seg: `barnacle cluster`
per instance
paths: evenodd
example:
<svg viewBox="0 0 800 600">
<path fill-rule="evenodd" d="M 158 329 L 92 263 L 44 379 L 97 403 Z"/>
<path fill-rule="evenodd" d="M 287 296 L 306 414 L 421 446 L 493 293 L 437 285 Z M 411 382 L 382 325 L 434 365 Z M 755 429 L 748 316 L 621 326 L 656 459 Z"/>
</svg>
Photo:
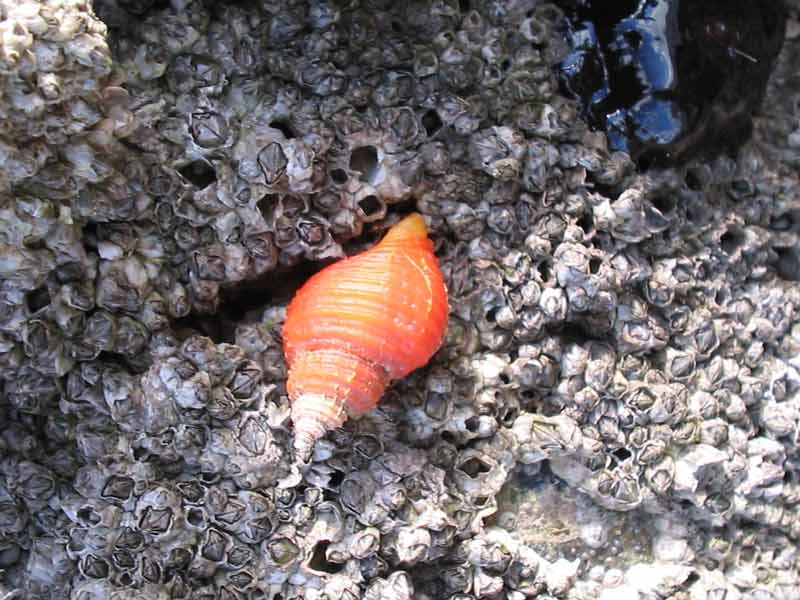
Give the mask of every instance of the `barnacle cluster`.
<svg viewBox="0 0 800 600">
<path fill-rule="evenodd" d="M 568 53 L 559 8 L 541 0 L 262 0 L 255 2 L 188 0 L 0 0 L 0 598 L 15 599 L 450 599 L 796 599 L 800 529 L 800 262 L 800 146 L 796 110 L 800 3 L 790 1 L 786 37 L 751 141 L 736 153 L 643 172 L 580 119 L 577 104 L 559 93 L 554 68 Z M 308 466 L 294 462 L 281 332 L 290 295 L 306 274 L 339 257 L 367 247 L 412 207 L 426 219 L 451 299 L 448 332 L 431 364 L 392 385 L 377 409 L 318 440 Z"/>
</svg>

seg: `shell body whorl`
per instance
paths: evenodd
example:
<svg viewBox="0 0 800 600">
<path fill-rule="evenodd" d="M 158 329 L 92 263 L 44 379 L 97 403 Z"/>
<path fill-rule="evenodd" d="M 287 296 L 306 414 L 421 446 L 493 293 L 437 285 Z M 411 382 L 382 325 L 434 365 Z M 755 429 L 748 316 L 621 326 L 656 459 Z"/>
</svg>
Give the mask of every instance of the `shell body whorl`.
<svg viewBox="0 0 800 600">
<path fill-rule="evenodd" d="M 327 431 L 338 427 L 351 415 L 360 415 L 374 408 L 390 382 L 426 364 L 441 344 L 447 324 L 448 306 L 445 286 L 422 216 L 412 214 L 390 229 L 382 241 L 370 250 L 330 265 L 309 279 L 290 303 L 283 331 L 284 350 L 289 370 L 287 389 L 292 405 L 292 417 L 295 427 L 295 449 L 301 457 L 310 454 L 315 441 Z"/>
</svg>

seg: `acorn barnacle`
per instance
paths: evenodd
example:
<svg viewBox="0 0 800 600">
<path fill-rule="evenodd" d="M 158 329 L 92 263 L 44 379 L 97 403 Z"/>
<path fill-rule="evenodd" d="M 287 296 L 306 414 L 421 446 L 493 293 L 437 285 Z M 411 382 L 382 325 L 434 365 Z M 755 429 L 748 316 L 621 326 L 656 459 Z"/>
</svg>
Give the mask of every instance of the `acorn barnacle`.
<svg viewBox="0 0 800 600">
<path fill-rule="evenodd" d="M 318 272 L 303 285 L 289 305 L 283 331 L 284 351 L 289 371 L 287 386 L 295 432 L 294 448 L 298 457 L 304 461 L 310 456 L 315 442 L 328 431 L 341 426 L 348 417 L 364 414 L 376 406 L 389 383 L 426 364 L 442 343 L 448 319 L 447 293 L 424 220 L 419 214 L 412 214 L 395 225 L 376 246 L 360 254 L 339 261 Z"/>
</svg>

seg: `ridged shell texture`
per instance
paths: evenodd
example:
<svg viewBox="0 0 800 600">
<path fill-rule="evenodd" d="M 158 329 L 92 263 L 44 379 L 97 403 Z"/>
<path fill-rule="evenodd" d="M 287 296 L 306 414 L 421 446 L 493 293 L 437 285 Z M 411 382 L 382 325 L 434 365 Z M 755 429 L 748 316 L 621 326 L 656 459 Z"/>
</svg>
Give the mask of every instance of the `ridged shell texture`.
<svg viewBox="0 0 800 600">
<path fill-rule="evenodd" d="M 350 416 L 363 414 L 376 406 L 389 383 L 426 364 L 440 346 L 447 326 L 448 312 L 447 292 L 424 221 L 420 215 L 412 214 L 390 229 L 379 244 L 367 251 L 332 264 L 309 279 L 290 303 L 283 331 L 284 350 L 289 370 L 287 389 L 291 402 L 297 455 L 304 460 L 310 455 L 316 440 L 330 430 L 338 427 Z"/>
</svg>

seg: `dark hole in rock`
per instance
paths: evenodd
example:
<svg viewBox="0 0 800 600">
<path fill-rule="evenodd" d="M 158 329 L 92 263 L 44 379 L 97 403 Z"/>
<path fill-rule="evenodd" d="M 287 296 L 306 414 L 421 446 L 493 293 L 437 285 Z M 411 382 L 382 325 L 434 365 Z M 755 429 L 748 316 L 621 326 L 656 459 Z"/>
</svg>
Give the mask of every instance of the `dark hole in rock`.
<svg viewBox="0 0 800 600">
<path fill-rule="evenodd" d="M 580 218 L 577 222 L 578 226 L 586 233 L 590 233 L 593 229 L 593 215 L 589 212 L 585 212 Z"/>
<path fill-rule="evenodd" d="M 441 128 L 443 124 L 436 110 L 432 109 L 426 111 L 422 117 L 422 123 L 428 136 L 431 137 L 435 135 Z"/>
<path fill-rule="evenodd" d="M 701 191 L 703 188 L 703 182 L 697 174 L 694 169 L 690 169 L 686 172 L 684 180 L 688 188 L 694 191 Z"/>
<path fill-rule="evenodd" d="M 720 238 L 720 244 L 723 251 L 728 254 L 734 254 L 739 247 L 744 243 L 745 239 L 744 235 L 739 229 L 728 229 Z"/>
<path fill-rule="evenodd" d="M 394 32 L 399 33 L 403 33 L 405 29 L 402 23 L 394 19 L 391 23 L 391 28 Z"/>
<path fill-rule="evenodd" d="M 519 415 L 519 409 L 515 407 L 509 407 L 503 409 L 503 411 L 499 414 L 498 419 L 501 424 L 507 427 L 511 427 L 516 419 Z"/>
<path fill-rule="evenodd" d="M 269 126 L 282 132 L 286 139 L 291 139 L 297 137 L 293 129 L 290 124 L 286 121 L 281 119 L 277 119 L 270 122 Z"/>
<path fill-rule="evenodd" d="M 101 520 L 100 516 L 90 507 L 84 507 L 79 509 L 77 513 L 78 518 L 83 522 L 93 525 L 97 525 Z"/>
<path fill-rule="evenodd" d="M 196 160 L 177 170 L 186 180 L 199 189 L 203 189 L 216 182 L 217 178 L 215 170 L 210 164 L 205 161 L 200 160 Z"/>
<path fill-rule="evenodd" d="M 127 587 L 133 585 L 133 577 L 130 573 L 126 572 L 121 572 L 117 580 L 122 586 Z"/>
<path fill-rule="evenodd" d="M 687 578 L 684 584 L 684 589 L 688 589 L 695 583 L 700 580 L 700 576 L 696 571 L 692 571 Z"/>
<path fill-rule="evenodd" d="M 501 63 L 501 67 L 504 71 L 508 71 L 511 67 L 512 63 L 510 59 L 506 58 Z"/>
<path fill-rule="evenodd" d="M 358 203 L 360 209 L 366 217 L 371 217 L 383 211 L 383 205 L 376 195 L 368 195 L 360 200 Z"/>
<path fill-rule="evenodd" d="M 550 281 L 552 275 L 550 265 L 548 261 L 541 261 L 537 266 L 537 270 L 540 276 L 541 282 L 546 282 Z"/>
<path fill-rule="evenodd" d="M 29 310 L 33 313 L 49 305 L 51 300 L 47 286 L 42 286 L 27 293 L 25 299 Z"/>
<path fill-rule="evenodd" d="M 220 307 L 217 313 L 212 315 L 193 314 L 173 321 L 174 330 L 195 330 L 210 338 L 216 343 L 234 343 L 236 327 L 242 323 L 257 318 L 259 312 L 270 303 L 288 302 L 307 279 L 332 261 L 301 262 L 290 269 L 280 268 L 267 272 L 257 278 L 220 289 Z"/>
<path fill-rule="evenodd" d="M 588 329 L 586 325 L 579 321 L 571 321 L 563 324 L 558 330 L 564 343 L 583 343 L 587 337 L 593 339 L 600 339 L 605 333 L 599 330 Z"/>
<path fill-rule="evenodd" d="M 271 215 L 279 200 L 279 196 L 276 194 L 265 194 L 258 201 L 256 206 L 265 218 Z"/>
<path fill-rule="evenodd" d="M 376 174 L 378 163 L 378 156 L 376 147 L 370 145 L 356 148 L 351 152 L 349 166 L 351 170 L 361 173 L 360 180 L 368 183 L 372 183 Z"/>
<path fill-rule="evenodd" d="M 596 258 L 592 258 L 589 262 L 589 270 L 591 274 L 597 274 L 599 271 L 602 264 L 601 260 Z"/>
<path fill-rule="evenodd" d="M 613 455 L 618 461 L 623 462 L 631 457 L 631 452 L 625 448 L 618 448 L 612 452 Z"/>
<path fill-rule="evenodd" d="M 97 249 L 98 237 L 97 233 L 98 227 L 98 223 L 92 222 L 88 222 L 82 229 L 83 245 L 88 249 L 95 250 Z"/>
<path fill-rule="evenodd" d="M 330 477 L 329 484 L 332 487 L 337 487 L 341 484 L 345 477 L 345 473 L 338 470 L 334 470 Z"/>
<path fill-rule="evenodd" d="M 308 566 L 315 571 L 324 572 L 333 574 L 341 572 L 345 565 L 333 563 L 329 562 L 325 556 L 326 550 L 330 544 L 328 541 L 321 541 L 316 544 Z"/>
<path fill-rule="evenodd" d="M 449 431 L 443 431 L 440 435 L 443 440 L 454 445 L 458 445 L 458 438 L 453 432 Z"/>
<path fill-rule="evenodd" d="M 459 0 L 458 4 L 459 8 L 459 10 L 463 15 L 471 10 L 471 4 L 470 0 Z"/>
<path fill-rule="evenodd" d="M 475 478 L 482 474 L 488 473 L 491 469 L 490 466 L 485 463 L 477 457 L 472 457 L 460 464 L 459 469 L 470 477 Z"/>
<path fill-rule="evenodd" d="M 510 377 L 507 373 L 503 372 L 499 374 L 499 378 L 502 383 L 507 384 L 511 381 Z"/>
<path fill-rule="evenodd" d="M 670 196 L 657 196 L 651 200 L 652 205 L 664 215 L 668 215 L 675 209 L 676 205 L 675 199 Z"/>
<path fill-rule="evenodd" d="M 480 421 L 476 415 L 465 420 L 465 426 L 467 430 L 473 433 L 477 432 L 479 427 Z"/>
<path fill-rule="evenodd" d="M 335 184 L 340 185 L 345 184 L 348 180 L 348 176 L 345 170 L 339 168 L 331 170 L 330 174 L 331 178 Z"/>
<path fill-rule="evenodd" d="M 653 156 L 649 155 L 643 155 L 638 159 L 637 163 L 641 171 L 647 171 L 653 165 L 655 161 Z"/>
<path fill-rule="evenodd" d="M 201 472 L 199 476 L 200 481 L 206 484 L 213 484 L 217 482 L 220 478 L 216 473 L 208 472 Z"/>
<path fill-rule="evenodd" d="M 203 511 L 199 509 L 192 509 L 187 512 L 187 519 L 188 523 L 196 527 L 202 526 L 205 522 L 205 515 Z"/>
<path fill-rule="evenodd" d="M 494 307 L 490 309 L 485 313 L 485 320 L 490 323 L 495 323 L 496 319 L 497 312 L 499 311 L 499 307 Z"/>
</svg>

